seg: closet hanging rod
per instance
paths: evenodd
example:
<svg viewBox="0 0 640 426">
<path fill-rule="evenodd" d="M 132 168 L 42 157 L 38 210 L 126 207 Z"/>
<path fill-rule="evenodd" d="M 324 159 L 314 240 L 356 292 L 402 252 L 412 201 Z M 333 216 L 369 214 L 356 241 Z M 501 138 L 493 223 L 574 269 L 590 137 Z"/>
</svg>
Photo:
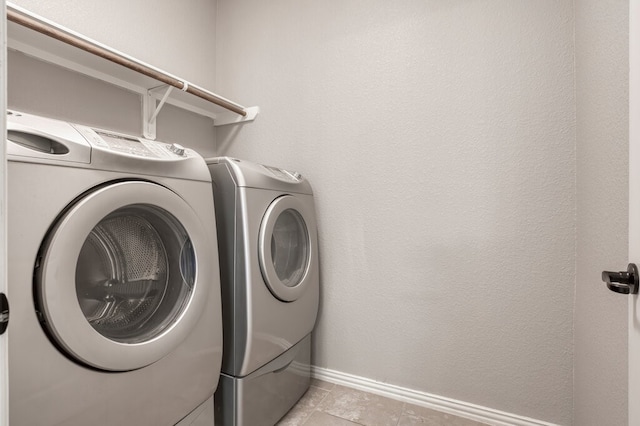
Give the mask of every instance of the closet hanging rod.
<svg viewBox="0 0 640 426">
<path fill-rule="evenodd" d="M 248 115 L 244 108 L 225 99 L 215 94 L 190 84 L 187 82 L 129 58 L 103 47 L 95 45 L 84 39 L 67 33 L 44 22 L 39 21 L 29 16 L 24 15 L 7 7 L 7 19 L 12 22 L 90 53 L 154 79 L 168 85 L 184 91 L 198 97 L 245 117 Z"/>
</svg>

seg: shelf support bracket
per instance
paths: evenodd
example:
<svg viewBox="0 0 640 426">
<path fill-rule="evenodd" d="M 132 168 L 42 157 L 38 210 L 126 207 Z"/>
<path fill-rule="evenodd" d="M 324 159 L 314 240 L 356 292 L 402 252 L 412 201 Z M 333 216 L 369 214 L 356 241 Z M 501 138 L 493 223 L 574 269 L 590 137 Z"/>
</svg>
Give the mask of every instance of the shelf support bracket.
<svg viewBox="0 0 640 426">
<path fill-rule="evenodd" d="M 166 85 L 162 85 L 157 87 L 149 89 L 145 95 L 143 95 L 143 105 L 142 118 L 143 134 L 145 138 L 155 140 L 156 136 L 156 119 L 169 96 L 174 86 Z M 157 96 L 154 92 L 167 88 L 159 103 L 156 105 Z"/>
<path fill-rule="evenodd" d="M 238 124 L 254 120 L 260 111 L 259 107 L 255 106 L 256 107 L 249 107 L 244 109 L 247 115 L 243 116 L 231 113 L 226 113 L 217 115 L 214 119 L 214 127 L 223 126 L 231 124 Z"/>
</svg>

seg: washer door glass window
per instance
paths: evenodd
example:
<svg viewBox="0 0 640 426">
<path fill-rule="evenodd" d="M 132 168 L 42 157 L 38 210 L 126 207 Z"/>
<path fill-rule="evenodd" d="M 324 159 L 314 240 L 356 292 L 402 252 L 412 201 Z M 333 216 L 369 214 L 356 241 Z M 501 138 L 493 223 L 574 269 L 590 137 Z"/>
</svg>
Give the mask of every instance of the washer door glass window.
<svg viewBox="0 0 640 426">
<path fill-rule="evenodd" d="M 211 263 L 211 237 L 192 208 L 178 195 L 163 186 L 145 182 L 121 182 L 100 188 L 90 193 L 70 207 L 58 221 L 43 244 L 36 272 L 37 304 L 42 313 L 44 327 L 63 350 L 73 358 L 90 366 L 109 371 L 125 371 L 143 367 L 160 359 L 176 348 L 192 330 L 199 319 L 208 298 L 209 283 L 213 278 Z"/>
<path fill-rule="evenodd" d="M 79 305 L 86 319 L 95 330 L 106 338 L 123 343 L 139 343 L 156 337 L 175 321 L 190 299 L 195 278 L 194 252 L 188 235 L 177 219 L 162 209 L 147 205 L 136 204 L 118 209 L 105 217 L 90 232 L 81 249 L 76 268 L 76 289 Z"/>
<path fill-rule="evenodd" d="M 308 227 L 303 214 L 305 207 L 302 202 L 292 196 L 287 195 L 276 199 L 268 208 L 261 225 L 259 241 L 260 247 L 260 263 L 264 280 L 274 296 L 283 301 L 288 302 L 298 299 L 305 290 L 305 280 L 309 268 L 312 246 Z"/>
</svg>

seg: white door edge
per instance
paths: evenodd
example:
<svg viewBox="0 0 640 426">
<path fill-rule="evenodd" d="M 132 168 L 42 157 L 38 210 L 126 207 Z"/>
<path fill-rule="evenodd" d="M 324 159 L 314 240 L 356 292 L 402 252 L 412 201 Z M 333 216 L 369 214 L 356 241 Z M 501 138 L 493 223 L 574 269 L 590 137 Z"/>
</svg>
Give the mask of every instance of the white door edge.
<svg viewBox="0 0 640 426">
<path fill-rule="evenodd" d="M 7 287 L 7 256 L 6 243 L 7 239 L 6 206 L 6 129 L 6 92 L 7 85 L 6 80 L 7 76 L 6 63 L 7 54 L 6 47 L 6 2 L 3 0 L 0 4 L 0 13 L 2 17 L 0 20 L 0 113 L 2 116 L 0 122 L 0 235 L 0 292 L 6 293 Z M 0 426 L 9 426 L 8 364 L 8 344 L 7 333 L 0 336 Z"/>
<path fill-rule="evenodd" d="M 629 25 L 629 180 L 629 261 L 640 265 L 640 118 L 640 0 L 630 0 L 629 5 L 630 18 Z M 640 359 L 640 304 L 638 295 L 629 298 L 629 351 L 628 372 L 629 388 L 628 395 L 629 425 L 640 425 L 640 404 L 635 403 L 640 397 L 640 365 L 633 361 Z"/>
</svg>

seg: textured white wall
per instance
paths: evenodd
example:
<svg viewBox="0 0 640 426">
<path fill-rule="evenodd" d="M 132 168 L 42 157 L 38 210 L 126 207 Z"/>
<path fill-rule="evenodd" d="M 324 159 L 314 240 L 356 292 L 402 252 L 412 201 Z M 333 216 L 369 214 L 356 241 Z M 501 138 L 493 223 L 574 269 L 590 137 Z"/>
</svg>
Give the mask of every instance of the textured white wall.
<svg viewBox="0 0 640 426">
<path fill-rule="evenodd" d="M 625 269 L 627 264 L 628 188 L 628 43 L 629 0 L 581 0 L 575 2 L 576 29 L 577 165 L 577 268 L 575 314 L 575 379 L 574 402 L 576 426 L 627 425 L 627 297 L 610 292 L 600 280 L 600 273 L 603 269 L 614 270 Z"/>
<path fill-rule="evenodd" d="M 319 366 L 568 426 L 572 416 L 572 325 L 575 270 L 575 117 L 572 1 L 382 1 L 218 0 L 216 45 L 217 91 L 246 104 L 259 104 L 262 112 L 253 124 L 217 130 L 218 152 L 300 171 L 314 184 L 320 226 L 322 303 L 314 346 L 314 363 Z"/>
<path fill-rule="evenodd" d="M 310 177 L 316 191 L 321 231 L 323 303 L 315 345 L 315 364 L 325 367 L 562 424 L 571 424 L 571 323 L 574 250 L 574 138 L 577 134 L 577 279 L 575 323 L 575 425 L 626 425 L 626 300 L 604 291 L 598 275 L 601 268 L 623 268 L 626 261 L 626 47 L 626 0 L 575 2 L 577 112 L 573 95 L 572 5 L 570 1 L 472 1 L 340 2 L 219 0 L 217 47 L 213 48 L 215 2 L 201 1 L 186 10 L 164 0 L 147 10 L 142 2 L 109 2 L 16 0 L 17 4 L 206 87 L 213 87 L 217 50 L 217 91 L 242 103 L 262 106 L 257 122 L 220 130 L 218 152 L 299 170 Z M 135 97 L 53 68 L 10 56 L 9 106 L 102 121 L 108 112 L 112 127 L 135 133 L 140 110 Z M 197 116 L 167 108 L 158 132 L 171 140 L 192 131 L 195 147 L 211 156 L 212 130 Z M 95 89 L 107 103 L 88 109 Z M 29 72 L 48 90 L 29 89 Z M 80 85 L 77 92 L 62 91 L 61 84 Z"/>
</svg>

